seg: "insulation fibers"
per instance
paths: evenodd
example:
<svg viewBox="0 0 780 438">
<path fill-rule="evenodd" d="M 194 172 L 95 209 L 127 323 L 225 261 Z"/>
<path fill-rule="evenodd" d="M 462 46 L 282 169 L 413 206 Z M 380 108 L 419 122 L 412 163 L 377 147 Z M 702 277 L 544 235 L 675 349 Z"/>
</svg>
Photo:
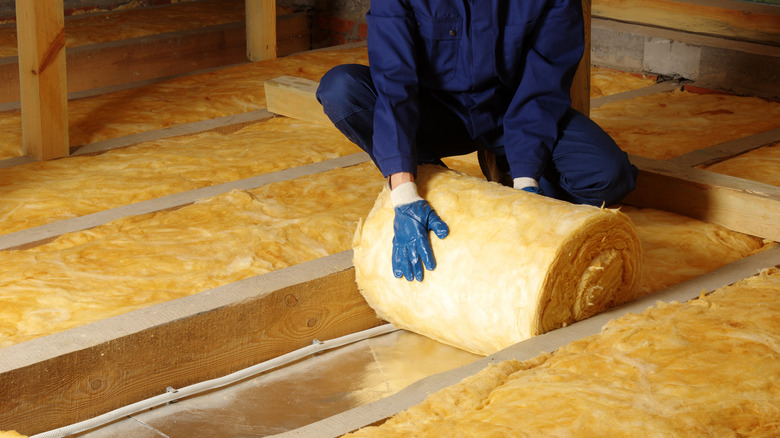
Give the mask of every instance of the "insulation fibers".
<svg viewBox="0 0 780 438">
<path fill-rule="evenodd" d="M 776 186 L 780 186 L 780 148 L 780 141 L 776 143 L 762 147 L 723 161 L 707 166 L 697 166 L 710 171 L 751 180 Z"/>
<path fill-rule="evenodd" d="M 426 271 L 423 282 L 411 282 L 393 277 L 391 260 L 394 213 L 387 188 L 382 193 L 354 239 L 356 278 L 363 295 L 380 316 L 396 325 L 477 354 L 489 354 L 520 341 L 593 315 L 605 309 L 636 297 L 641 271 L 641 248 L 636 232 L 629 218 L 618 211 L 573 204 L 508 188 L 436 166 L 421 166 L 417 180 L 418 190 L 450 227 L 450 234 L 445 239 L 431 238 L 437 265 L 435 271 Z"/>
<path fill-rule="evenodd" d="M 600 334 L 577 340 L 551 354 L 545 354 L 524 362 L 512 360 L 489 366 L 479 373 L 434 394 L 422 403 L 390 419 L 381 426 L 364 428 L 351 435 L 355 437 L 440 437 L 444 436 L 561 437 L 673 437 L 704 436 L 777 437 L 780 430 L 780 323 L 780 269 L 770 270 L 687 303 L 660 303 L 640 314 L 628 314 L 607 324 Z"/>
</svg>

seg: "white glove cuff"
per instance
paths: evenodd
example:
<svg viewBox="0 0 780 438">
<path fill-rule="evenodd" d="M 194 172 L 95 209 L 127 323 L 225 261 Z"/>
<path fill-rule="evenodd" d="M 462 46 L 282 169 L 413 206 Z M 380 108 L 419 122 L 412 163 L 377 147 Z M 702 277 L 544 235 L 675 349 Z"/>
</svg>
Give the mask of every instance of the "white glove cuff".
<svg viewBox="0 0 780 438">
<path fill-rule="evenodd" d="M 391 199 L 393 207 L 404 205 L 423 199 L 418 194 L 415 182 L 406 182 L 399 185 L 395 188 L 391 190 Z"/>
<path fill-rule="evenodd" d="M 538 187 L 538 183 L 535 179 L 528 177 L 519 177 L 513 179 L 513 187 L 518 190 L 522 189 L 526 187 Z"/>
</svg>

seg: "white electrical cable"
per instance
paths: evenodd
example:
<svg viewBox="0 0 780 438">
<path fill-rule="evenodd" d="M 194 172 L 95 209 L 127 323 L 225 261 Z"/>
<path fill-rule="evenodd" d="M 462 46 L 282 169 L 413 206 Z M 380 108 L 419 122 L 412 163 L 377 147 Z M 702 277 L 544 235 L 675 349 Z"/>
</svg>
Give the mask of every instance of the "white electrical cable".
<svg viewBox="0 0 780 438">
<path fill-rule="evenodd" d="M 31 436 L 30 438 L 45 438 L 64 437 L 96 428 L 130 415 L 207 391 L 223 387 L 272 369 L 288 364 L 319 352 L 325 351 L 398 330 L 393 324 L 385 324 L 377 327 L 330 340 L 322 341 L 314 340 L 311 345 L 225 376 L 191 385 L 177 390 L 170 387 L 166 389 L 166 393 L 135 403 L 75 424 Z"/>
</svg>

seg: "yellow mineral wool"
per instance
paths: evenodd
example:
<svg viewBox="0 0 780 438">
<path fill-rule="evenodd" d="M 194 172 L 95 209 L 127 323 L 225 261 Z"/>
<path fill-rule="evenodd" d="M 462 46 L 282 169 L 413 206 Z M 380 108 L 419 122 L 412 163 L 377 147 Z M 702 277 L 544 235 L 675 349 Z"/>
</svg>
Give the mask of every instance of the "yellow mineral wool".
<svg viewBox="0 0 780 438">
<path fill-rule="evenodd" d="M 359 148 L 347 140 L 335 128 L 303 123 L 292 119 L 279 117 L 259 122 L 229 134 L 212 132 L 147 142 L 130 147 L 112 150 L 98 156 L 83 156 L 51 161 L 44 161 L 0 170 L 0 235 L 7 233 L 179 192 L 255 176 L 359 152 Z"/>
<path fill-rule="evenodd" d="M 367 63 L 366 48 L 350 49 L 310 52 L 267 61 L 255 62 L 200 74 L 177 78 L 138 89 L 125 90 L 89 98 L 70 101 L 68 107 L 69 135 L 71 146 L 78 146 L 137 133 L 157 130 L 172 126 L 258 110 L 266 108 L 264 81 L 280 76 L 290 75 L 318 81 L 333 66 L 343 63 Z M 22 155 L 21 120 L 19 111 L 7 111 L 0 114 L 0 159 Z"/>
<path fill-rule="evenodd" d="M 780 127 L 780 103 L 764 100 L 759 98 L 720 94 L 699 94 L 686 91 L 672 91 L 608 103 L 591 111 L 592 119 L 611 135 L 622 149 L 628 153 L 650 158 L 664 160 L 721 143 Z"/>
<path fill-rule="evenodd" d="M 643 274 L 640 283 L 640 293 L 644 295 L 705 274 L 727 264 L 777 245 L 756 237 L 731 231 L 723 227 L 661 210 L 623 206 L 620 210 L 629 217 L 636 228 L 642 247 L 642 256 Z"/>
<path fill-rule="evenodd" d="M 609 323 L 600 334 L 577 340 L 551 354 L 545 354 L 525 362 L 511 361 L 502 362 L 432 395 L 422 403 L 391 418 L 381 426 L 365 428 L 347 436 L 354 437 L 462 437 L 507 436 L 517 437 L 562 436 L 573 437 L 706 436 L 770 437 L 780 435 L 780 353 L 777 348 L 780 343 L 780 270 L 772 269 L 688 303 L 663 303 L 640 314 L 629 314 Z"/>
<path fill-rule="evenodd" d="M 164 211 L 119 219 L 102 226 L 64 235 L 50 243 L 24 250 L 0 252 L 0 265 L 5 269 L 0 281 L 0 348 L 137 309 L 189 295 L 232 282 L 349 249 L 357 222 L 368 213 L 378 192 L 387 183 L 369 162 L 364 164 L 268 185 L 249 191 L 233 191 L 172 211 Z"/>
<path fill-rule="evenodd" d="M 595 66 L 591 68 L 591 73 L 590 77 L 591 81 L 590 97 L 593 98 L 625 92 L 650 86 L 655 84 L 656 82 L 653 78 L 646 75 L 633 74 L 606 68 Z"/>
<path fill-rule="evenodd" d="M 450 234 L 444 239 L 430 238 L 438 266 L 432 271 L 425 271 L 423 282 L 399 280 L 392 275 L 391 259 L 394 212 L 390 202 L 389 189 L 383 191 L 356 237 L 354 262 L 357 282 L 362 294 L 380 317 L 396 325 L 474 353 L 489 354 L 520 341 L 593 315 L 607 308 L 636 298 L 641 271 L 641 247 L 630 218 L 618 211 L 573 204 L 512 189 L 436 166 L 418 168 L 417 184 L 421 194 L 450 227 Z"/>
<path fill-rule="evenodd" d="M 708 166 L 698 166 L 706 170 L 759 182 L 775 186 L 780 186 L 780 143 L 774 143 L 774 144 L 762 147 Z"/>
</svg>

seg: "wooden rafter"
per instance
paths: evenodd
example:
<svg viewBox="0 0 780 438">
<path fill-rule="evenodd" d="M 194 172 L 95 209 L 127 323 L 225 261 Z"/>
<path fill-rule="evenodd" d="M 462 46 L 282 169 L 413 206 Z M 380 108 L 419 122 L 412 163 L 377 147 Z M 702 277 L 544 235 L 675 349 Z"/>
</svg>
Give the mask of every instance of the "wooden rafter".
<svg viewBox="0 0 780 438">
<path fill-rule="evenodd" d="M 246 15 L 247 55 L 250 61 L 258 61 L 276 58 L 277 54 L 276 47 L 276 5 L 274 0 L 246 0 Z"/>
<path fill-rule="evenodd" d="M 67 83 L 66 78 L 63 0 L 43 0 L 39 1 L 16 1 L 17 27 L 19 50 L 19 75 L 21 94 L 23 142 L 25 154 L 37 159 L 50 159 L 64 157 L 69 154 L 67 107 Z"/>
</svg>

